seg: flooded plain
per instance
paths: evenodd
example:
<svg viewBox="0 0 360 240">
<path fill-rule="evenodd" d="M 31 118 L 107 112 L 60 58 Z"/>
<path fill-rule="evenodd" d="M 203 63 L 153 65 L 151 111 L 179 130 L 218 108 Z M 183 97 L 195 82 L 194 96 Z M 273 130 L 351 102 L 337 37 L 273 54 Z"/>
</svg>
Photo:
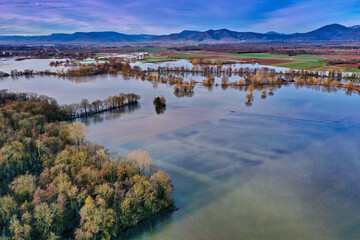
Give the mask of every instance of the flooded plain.
<svg viewBox="0 0 360 240">
<path fill-rule="evenodd" d="M 229 88 L 196 86 L 192 97 L 176 97 L 173 93 L 173 87 L 134 79 L 125 79 L 121 76 L 104 75 L 91 77 L 67 79 L 51 76 L 7 78 L 0 79 L 0 89 L 24 92 L 35 92 L 53 97 L 61 104 L 69 104 L 86 98 L 90 101 L 106 98 L 122 92 L 133 92 L 142 96 L 139 106 L 107 112 L 80 120 L 87 125 L 89 139 L 123 155 L 138 148 L 147 150 L 160 168 L 170 174 L 175 188 L 176 211 L 159 218 L 155 223 L 145 225 L 134 230 L 132 239 L 244 239 L 248 240 L 331 239 L 356 240 L 360 238 L 360 96 L 356 94 L 349 96 L 342 90 L 328 93 L 325 88 L 298 88 L 293 85 L 286 85 L 275 91 L 273 95 L 262 99 L 258 90 L 254 94 L 255 98 L 251 107 L 246 106 L 245 91 Z M 160 95 L 165 96 L 168 105 L 162 114 L 157 114 L 152 103 L 153 98 Z"/>
<path fill-rule="evenodd" d="M 64 61 L 67 59 L 32 59 L 6 58 L 0 58 L 0 71 L 10 74 L 12 70 L 22 71 L 29 70 L 40 71 L 44 71 L 48 70 L 53 72 L 57 72 L 57 70 L 66 69 L 65 67 L 50 67 L 50 62 L 60 61 Z"/>
</svg>

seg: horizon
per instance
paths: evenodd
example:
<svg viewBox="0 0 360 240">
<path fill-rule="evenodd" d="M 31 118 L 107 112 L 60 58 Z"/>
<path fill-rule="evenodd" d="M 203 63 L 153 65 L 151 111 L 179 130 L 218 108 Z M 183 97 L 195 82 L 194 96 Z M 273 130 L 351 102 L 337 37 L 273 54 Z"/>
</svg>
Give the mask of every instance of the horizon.
<svg viewBox="0 0 360 240">
<path fill-rule="evenodd" d="M 304 1 L 279 1 L 269 0 L 248 2 L 244 1 L 230 1 L 220 4 L 213 0 L 205 2 L 184 0 L 175 2 L 169 2 L 161 0 L 142 1 L 144 0 L 132 1 L 127 0 L 119 2 L 112 0 L 105 0 L 101 2 L 97 0 L 80 0 L 72 3 L 68 2 L 39 0 L 34 2 L 28 0 L 0 1 L 3 12 L 0 16 L 0 35 L 5 36 L 13 35 L 22 36 L 47 35 L 55 33 L 94 32 L 113 31 L 126 34 L 140 34 L 163 35 L 180 32 L 184 30 L 205 31 L 212 29 L 228 29 L 239 32 L 258 32 L 265 33 L 271 31 L 288 34 L 299 32 L 307 32 L 332 23 L 337 23 L 347 26 L 352 26 L 360 23 L 360 6 L 360 1 L 346 0 L 340 3 L 334 0 L 313 2 L 308 0 Z"/>
<path fill-rule="evenodd" d="M 180 33 L 184 31 L 192 31 L 205 32 L 213 30 L 213 31 L 226 30 L 237 32 L 239 32 L 232 29 L 224 28 L 219 28 L 217 29 L 196 30 L 190 29 L 184 29 L 178 32 L 174 32 L 166 34 L 161 34 L 141 33 L 132 33 L 128 34 L 123 32 L 119 32 L 110 30 L 106 30 L 102 31 L 101 30 L 97 31 L 90 31 L 84 32 L 80 31 L 72 32 L 55 32 L 47 34 L 34 34 L 30 35 L 24 34 L 0 35 L 2 37 L 6 37 L 17 36 L 21 37 L 44 36 L 49 36 L 55 34 L 69 34 L 69 35 L 77 33 L 104 33 L 108 32 L 111 33 L 115 33 L 131 35 L 153 35 L 158 36 L 176 34 Z M 282 34 L 288 35 L 300 33 L 307 33 L 298 31 L 290 33 L 286 33 L 270 30 L 263 32 L 255 32 L 253 33 L 269 34 L 267 33 Z M 307 31 L 310 32 L 316 30 L 323 27 L 335 25 L 340 25 L 349 28 L 354 27 L 359 25 L 356 25 L 348 26 L 341 24 L 337 23 L 333 23 L 331 24 L 327 24 L 317 28 Z M 248 31 L 245 30 L 241 32 L 251 32 L 253 31 Z"/>
</svg>

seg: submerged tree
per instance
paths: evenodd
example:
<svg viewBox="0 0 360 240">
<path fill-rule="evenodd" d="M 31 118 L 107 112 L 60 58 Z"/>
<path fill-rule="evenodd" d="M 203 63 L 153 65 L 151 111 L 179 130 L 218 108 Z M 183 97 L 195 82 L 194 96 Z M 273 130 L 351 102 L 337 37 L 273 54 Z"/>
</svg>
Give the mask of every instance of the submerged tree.
<svg viewBox="0 0 360 240">
<path fill-rule="evenodd" d="M 262 90 L 261 93 L 261 98 L 264 99 L 266 98 L 267 92 L 266 90 Z"/>
<path fill-rule="evenodd" d="M 270 93 L 268 94 L 272 96 L 273 94 L 274 96 L 274 87 L 269 87 L 268 92 Z"/>
<path fill-rule="evenodd" d="M 166 109 L 166 100 L 163 96 L 159 96 L 154 98 L 153 103 L 154 104 L 156 113 L 159 114 L 163 113 Z"/>
</svg>

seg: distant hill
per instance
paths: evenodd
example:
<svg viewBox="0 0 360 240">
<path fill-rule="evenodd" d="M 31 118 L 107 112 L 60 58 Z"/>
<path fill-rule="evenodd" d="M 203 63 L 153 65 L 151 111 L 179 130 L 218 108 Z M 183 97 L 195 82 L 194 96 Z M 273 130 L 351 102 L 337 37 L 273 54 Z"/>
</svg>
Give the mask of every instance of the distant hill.
<svg viewBox="0 0 360 240">
<path fill-rule="evenodd" d="M 123 43 L 133 42 L 146 41 L 156 36 L 154 35 L 145 35 L 147 34 L 133 35 L 125 34 L 114 32 L 108 31 L 110 32 L 77 32 L 72 34 L 56 33 L 50 35 L 44 36 L 0 36 L 0 43 L 16 43 L 39 44 L 43 43 L 66 44 L 100 44 Z"/>
<path fill-rule="evenodd" d="M 270 42 L 272 41 L 289 42 L 305 41 L 303 42 L 324 41 L 360 41 L 360 26 L 346 27 L 339 24 L 330 24 L 332 25 L 327 25 L 316 30 L 306 33 L 282 34 L 275 32 L 268 32 L 264 34 L 252 32 L 237 32 L 226 29 L 214 30 L 210 30 L 203 32 L 198 32 L 184 36 L 181 33 L 162 36 L 152 38 L 150 41 L 171 43 L 172 42 L 195 43 L 217 43 L 226 42 L 230 43 L 243 42 Z"/>
<path fill-rule="evenodd" d="M 163 43 L 171 44 L 174 43 L 229 43 L 252 42 L 307 42 L 330 41 L 360 41 L 360 26 L 347 27 L 339 24 L 331 24 L 306 33 L 284 34 L 271 31 L 266 33 L 246 32 L 238 32 L 225 29 L 201 31 L 197 31 L 185 30 L 179 33 L 158 36 L 142 34 L 138 35 L 132 35 L 114 32 L 78 32 L 71 34 L 58 33 L 45 36 L 0 36 L 0 44 L 43 44 L 47 43 L 58 44 L 104 44 L 127 43 L 145 43 L 149 42 L 162 44 Z"/>
<path fill-rule="evenodd" d="M 332 25 L 327 25 L 316 30 L 307 33 L 303 33 L 293 34 L 291 36 L 292 38 L 297 40 L 316 41 L 322 40 L 323 41 L 344 40 L 344 41 L 355 40 L 360 40 L 360 28 L 346 27 L 342 25 L 338 24 L 330 24 Z"/>
<path fill-rule="evenodd" d="M 250 32 L 237 32 L 226 29 L 221 29 L 219 30 L 210 30 L 203 32 L 196 32 L 192 34 L 187 34 L 185 35 L 181 33 L 177 34 L 173 34 L 155 37 L 149 40 L 155 42 L 174 42 L 172 41 L 181 42 L 207 42 L 211 43 L 220 42 L 229 42 L 252 41 L 260 41 L 258 40 L 266 41 L 277 40 L 280 36 L 277 34 L 265 34 Z"/>
<path fill-rule="evenodd" d="M 274 31 L 270 31 L 264 34 L 269 34 L 282 35 L 287 35 L 283 33 L 279 33 Z"/>
<path fill-rule="evenodd" d="M 185 30 L 179 33 L 175 33 L 168 35 L 158 36 L 151 39 L 153 41 L 181 41 L 188 36 L 189 36 L 200 33 L 202 32 L 196 31 Z"/>
</svg>

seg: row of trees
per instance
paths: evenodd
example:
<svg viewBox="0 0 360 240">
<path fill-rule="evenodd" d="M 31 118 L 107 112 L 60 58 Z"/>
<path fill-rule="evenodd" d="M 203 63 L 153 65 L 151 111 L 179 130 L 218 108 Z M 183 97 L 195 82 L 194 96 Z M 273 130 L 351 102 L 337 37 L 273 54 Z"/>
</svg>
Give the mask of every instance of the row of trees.
<svg viewBox="0 0 360 240">
<path fill-rule="evenodd" d="M 75 104 L 65 105 L 59 106 L 55 99 L 43 95 L 39 96 L 38 94 L 34 93 L 18 93 L 10 92 L 6 90 L 0 90 L 0 104 L 5 104 L 8 102 L 17 101 L 26 102 L 27 105 L 30 105 L 40 101 L 42 104 L 42 109 L 37 109 L 40 114 L 44 115 L 47 121 L 64 120 L 68 120 L 81 117 L 85 117 L 91 115 L 118 108 L 131 105 L 138 103 L 141 97 L 139 95 L 132 93 L 125 94 L 121 92 L 119 95 L 111 96 L 104 100 L 95 100 L 90 103 L 87 99 L 83 99 L 79 104 L 73 103 Z"/>
<path fill-rule="evenodd" d="M 360 73 L 352 73 L 351 75 L 340 72 L 331 71 L 325 72 L 302 70 L 288 70 L 283 72 L 281 71 L 277 73 L 274 69 L 264 68 L 250 68 L 246 67 L 234 68 L 230 65 L 221 65 L 197 64 L 192 67 L 184 66 L 170 66 L 170 65 L 162 67 L 160 66 L 156 69 L 148 68 L 146 71 L 137 66 L 131 67 L 128 62 L 114 59 L 110 59 L 106 62 L 102 63 L 97 62 L 93 64 L 80 64 L 80 66 L 72 67 L 66 71 L 63 69 L 56 72 L 44 71 L 39 72 L 31 70 L 22 71 L 12 70 L 10 76 L 33 75 L 54 75 L 66 77 L 75 77 L 88 76 L 102 74 L 117 74 L 121 72 L 124 77 L 139 77 L 144 80 L 156 80 L 164 83 L 164 81 L 169 82 L 167 76 L 171 73 L 181 74 L 186 73 L 199 73 L 207 75 L 213 75 L 218 76 L 226 74 L 230 77 L 232 74 L 242 76 L 246 75 L 247 76 L 258 75 L 258 73 L 272 77 L 279 76 L 279 77 L 288 79 L 296 77 L 325 77 L 333 79 L 342 79 L 346 77 L 356 79 L 360 79 Z M 56 66 L 63 63 L 61 62 L 53 62 L 52 65 Z M 1 76 L 4 77 L 9 76 L 8 74 L 2 73 Z M 159 79 L 154 79 L 156 75 L 153 73 L 157 73 Z"/>
<path fill-rule="evenodd" d="M 49 63 L 50 68 L 51 67 L 55 67 L 64 66 L 66 67 L 71 66 L 72 62 L 70 59 L 66 59 L 65 61 L 53 61 Z"/>
<path fill-rule="evenodd" d="M 225 62 L 217 60 L 205 59 L 193 58 L 189 60 L 193 65 L 213 65 L 220 66 L 220 67 L 224 65 L 224 63 L 228 65 L 229 64 L 235 64 L 239 62 L 233 61 L 225 61 Z"/>
<path fill-rule="evenodd" d="M 113 59 L 108 59 L 108 61 L 101 63 L 98 62 L 90 64 L 81 64 L 77 66 L 72 67 L 66 71 L 62 70 L 57 73 L 58 76 L 70 77 L 74 77 L 89 76 L 103 74 L 117 74 L 120 72 L 126 77 L 131 77 L 140 76 L 142 73 L 144 76 L 144 71 L 142 71 L 140 67 L 134 66 L 136 67 L 131 67 L 129 63 L 125 61 Z"/>
<path fill-rule="evenodd" d="M 331 81 L 326 78 L 324 79 L 319 79 L 314 77 L 305 79 L 301 78 L 296 78 L 294 85 L 297 88 L 302 88 L 304 87 L 315 90 L 320 90 L 327 93 L 336 92 L 340 89 L 344 89 L 346 95 L 350 96 L 354 91 L 360 94 L 359 86 L 354 84 L 354 82 L 350 81 L 343 83 L 333 80 Z M 247 99 L 246 106 L 252 106 L 252 103 L 254 99 L 253 91 L 257 90 L 261 92 L 261 98 L 264 99 L 267 97 L 267 94 L 271 96 L 274 95 L 275 88 L 281 88 L 282 84 L 252 84 L 248 85 L 244 85 L 236 88 L 244 90 L 248 93 L 244 96 Z M 224 88 L 230 85 L 226 84 Z"/>
<path fill-rule="evenodd" d="M 124 157 L 118 157 L 108 151 L 102 146 L 87 141 L 85 126 L 79 122 L 70 123 L 57 121 L 63 116 L 62 110 L 52 98 L 22 93 L 16 94 L 1 90 L 0 95 L 0 239 L 38 239 L 42 240 L 55 239 L 110 239 L 120 236 L 125 231 L 141 221 L 166 209 L 173 205 L 172 194 L 173 190 L 169 176 L 164 171 L 159 171 L 147 152 L 142 150 L 136 150 Z"/>
<path fill-rule="evenodd" d="M 64 112 L 64 120 L 67 120 L 75 118 L 84 117 L 95 114 L 114 109 L 123 107 L 128 105 L 137 104 L 141 97 L 133 93 L 126 94 L 120 93 L 119 95 L 111 96 L 104 100 L 97 100 L 90 102 L 86 99 L 84 99 L 78 104 L 65 105 L 61 106 L 61 111 Z"/>
<path fill-rule="evenodd" d="M 335 77 L 307 76 L 282 75 L 270 69 L 249 69 L 249 71 L 244 71 L 241 75 L 240 80 L 230 81 L 226 74 L 222 74 L 221 82 L 220 84 L 223 89 L 230 87 L 239 89 L 250 86 L 263 86 L 273 88 L 285 84 L 295 83 L 296 85 L 319 86 L 337 88 L 346 90 L 348 95 L 354 91 L 360 93 L 360 85 L 355 83 L 354 81 L 347 81 L 339 80 Z M 171 85 L 174 85 L 174 93 L 177 97 L 192 96 L 194 95 L 194 88 L 197 83 L 199 83 L 207 87 L 211 87 L 220 85 L 215 80 L 215 76 L 211 74 L 207 74 L 205 79 L 200 82 L 190 79 L 189 81 L 185 81 L 183 77 L 175 75 L 155 72 L 151 72 L 142 79 L 154 83 L 159 83 Z M 266 97 L 266 94 L 262 95 Z"/>
<path fill-rule="evenodd" d="M 191 79 L 188 81 L 182 82 L 175 85 L 174 88 L 174 92 L 175 96 L 180 97 L 192 97 L 194 93 L 194 89 L 196 84 L 196 81 L 192 79 Z"/>
<path fill-rule="evenodd" d="M 348 91 L 355 91 L 360 93 L 360 85 L 355 83 L 354 81 L 340 81 L 333 78 L 325 77 L 321 77 L 291 76 L 287 76 L 275 75 L 271 72 L 265 71 L 256 71 L 256 73 L 248 73 L 243 75 L 243 78 L 232 82 L 224 75 L 221 80 L 221 87 L 236 87 L 254 85 L 254 86 L 267 85 L 275 85 L 288 84 L 292 82 L 296 84 L 309 85 L 316 85 L 328 87 L 330 86 L 338 88 L 342 88 Z M 213 75 L 209 75 L 203 80 L 202 84 L 206 86 L 211 86 L 216 85 L 215 80 Z"/>
<path fill-rule="evenodd" d="M 1 74 L 0 77 L 17 76 L 21 76 L 26 75 L 24 76 L 43 75 L 54 75 L 64 77 L 74 77 L 89 76 L 103 74 L 117 74 L 121 71 L 124 76 L 137 76 L 141 74 L 142 70 L 138 67 L 131 67 L 129 63 L 127 62 L 111 59 L 106 62 L 101 63 L 85 64 L 81 64 L 78 66 L 73 66 L 66 70 L 65 69 L 57 70 L 55 73 L 49 70 L 41 71 L 36 71 L 29 69 L 23 71 L 19 71 L 15 69 L 10 72 L 10 74 L 4 73 Z M 50 66 L 56 67 L 60 65 L 67 65 L 67 62 L 56 61 L 58 62 L 51 62 Z"/>
<path fill-rule="evenodd" d="M 94 57 L 96 53 L 94 50 L 95 46 L 77 45 L 64 45 L 44 46 L 38 45 L 40 46 L 20 45 L 2 45 L 0 48 L 0 57 L 9 57 L 30 58 L 28 57 L 37 58 L 41 58 L 45 59 L 52 58 L 64 59 L 66 58 L 78 60 L 81 60 Z"/>
<path fill-rule="evenodd" d="M 148 68 L 147 72 L 155 72 L 163 73 L 176 72 L 181 73 L 185 72 L 196 73 L 204 73 L 216 75 L 220 73 L 243 74 L 251 73 L 256 74 L 257 71 L 266 71 L 270 73 L 275 74 L 286 76 L 312 76 L 319 77 L 340 78 L 349 77 L 355 79 L 360 79 L 360 73 L 351 73 L 350 75 L 346 73 L 333 71 L 323 71 L 301 70 L 294 70 L 292 69 L 284 71 L 280 71 L 278 74 L 274 69 L 266 68 L 258 68 L 240 67 L 238 68 L 234 67 L 233 63 L 229 64 L 214 64 L 214 65 L 202 63 L 205 60 L 199 59 L 199 63 L 197 63 L 195 58 L 190 61 L 192 62 L 196 62 L 192 67 L 186 66 L 160 66 L 156 69 L 152 68 Z"/>
</svg>

